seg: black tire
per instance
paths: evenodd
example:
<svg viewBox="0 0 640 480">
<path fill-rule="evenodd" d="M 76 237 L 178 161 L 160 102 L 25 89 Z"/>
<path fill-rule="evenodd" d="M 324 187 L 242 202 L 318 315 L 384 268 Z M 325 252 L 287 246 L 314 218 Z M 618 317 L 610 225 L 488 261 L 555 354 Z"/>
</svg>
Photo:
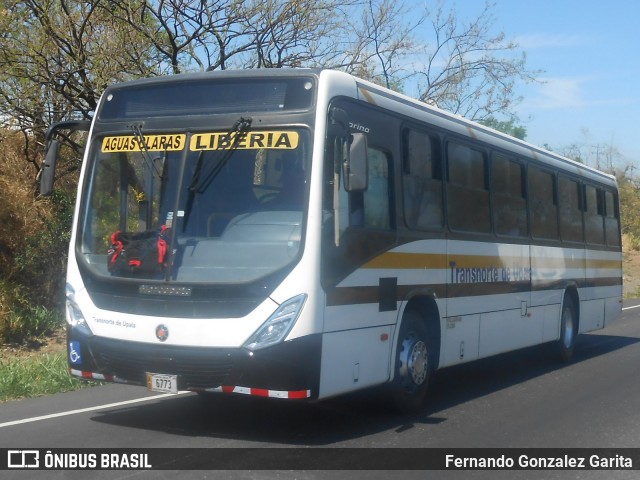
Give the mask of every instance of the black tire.
<svg viewBox="0 0 640 480">
<path fill-rule="evenodd" d="M 575 347 L 576 338 L 578 334 L 578 314 L 574 299 L 569 295 L 565 295 L 562 308 L 561 316 L 560 337 L 557 343 L 557 349 L 560 357 L 563 362 L 569 362 L 573 356 Z"/>
<path fill-rule="evenodd" d="M 432 349 L 430 345 L 427 330 L 423 320 L 417 312 L 410 311 L 405 313 L 400 329 L 396 351 L 394 366 L 395 370 L 394 380 L 391 385 L 393 403 L 396 409 L 403 413 L 412 413 L 418 411 L 423 405 L 427 395 L 429 383 L 433 368 Z"/>
</svg>

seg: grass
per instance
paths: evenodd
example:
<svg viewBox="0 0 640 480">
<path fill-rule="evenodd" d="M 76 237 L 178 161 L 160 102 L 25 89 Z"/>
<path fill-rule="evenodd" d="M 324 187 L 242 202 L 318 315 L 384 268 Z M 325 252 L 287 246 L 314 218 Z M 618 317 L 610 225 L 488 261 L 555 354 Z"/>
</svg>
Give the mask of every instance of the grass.
<svg viewBox="0 0 640 480">
<path fill-rule="evenodd" d="M 35 354 L 31 356 L 18 356 L 10 358 L 6 355 L 0 360 L 0 402 L 4 402 L 24 398 L 28 398 L 76 390 L 98 384 L 98 382 L 85 382 L 69 376 L 65 350 L 51 353 Z"/>
</svg>

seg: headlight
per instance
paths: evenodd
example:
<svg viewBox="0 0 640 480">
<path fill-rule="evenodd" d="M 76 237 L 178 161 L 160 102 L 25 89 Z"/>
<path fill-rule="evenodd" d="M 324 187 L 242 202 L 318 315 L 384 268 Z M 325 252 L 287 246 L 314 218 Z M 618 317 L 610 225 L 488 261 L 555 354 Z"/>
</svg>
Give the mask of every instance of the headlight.
<svg viewBox="0 0 640 480">
<path fill-rule="evenodd" d="M 305 303 L 307 297 L 304 293 L 282 303 L 279 307 L 245 344 L 244 347 L 252 351 L 262 349 L 276 344 L 282 341 L 290 331 L 298 317 Z"/>
<path fill-rule="evenodd" d="M 67 321 L 68 325 L 81 333 L 88 336 L 93 334 L 88 325 L 84 316 L 75 301 L 73 290 L 67 285 L 66 314 Z"/>
</svg>

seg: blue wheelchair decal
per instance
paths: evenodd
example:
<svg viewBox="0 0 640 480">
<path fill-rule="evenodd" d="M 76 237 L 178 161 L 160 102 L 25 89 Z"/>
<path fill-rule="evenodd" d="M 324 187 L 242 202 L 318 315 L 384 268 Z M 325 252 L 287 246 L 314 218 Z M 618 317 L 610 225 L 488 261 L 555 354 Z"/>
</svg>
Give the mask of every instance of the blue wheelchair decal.
<svg viewBox="0 0 640 480">
<path fill-rule="evenodd" d="M 80 350 L 80 342 L 76 341 L 71 341 L 73 342 L 69 342 L 69 359 L 72 364 L 77 365 L 82 363 L 82 360 Z"/>
</svg>

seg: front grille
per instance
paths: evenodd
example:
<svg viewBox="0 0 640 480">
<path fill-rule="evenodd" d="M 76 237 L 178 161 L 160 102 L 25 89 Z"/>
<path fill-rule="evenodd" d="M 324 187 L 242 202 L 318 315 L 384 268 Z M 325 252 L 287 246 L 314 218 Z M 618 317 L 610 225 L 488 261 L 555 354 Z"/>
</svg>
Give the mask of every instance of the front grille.
<svg viewBox="0 0 640 480">
<path fill-rule="evenodd" d="M 190 347 L 179 347 L 160 345 L 151 345 L 129 342 L 107 341 L 103 339 L 92 345 L 91 349 L 98 364 L 100 371 L 111 374 L 131 382 L 146 384 L 146 372 L 178 375 L 178 389 L 190 389 L 209 388 L 227 384 L 240 359 L 239 350 Z"/>
</svg>

